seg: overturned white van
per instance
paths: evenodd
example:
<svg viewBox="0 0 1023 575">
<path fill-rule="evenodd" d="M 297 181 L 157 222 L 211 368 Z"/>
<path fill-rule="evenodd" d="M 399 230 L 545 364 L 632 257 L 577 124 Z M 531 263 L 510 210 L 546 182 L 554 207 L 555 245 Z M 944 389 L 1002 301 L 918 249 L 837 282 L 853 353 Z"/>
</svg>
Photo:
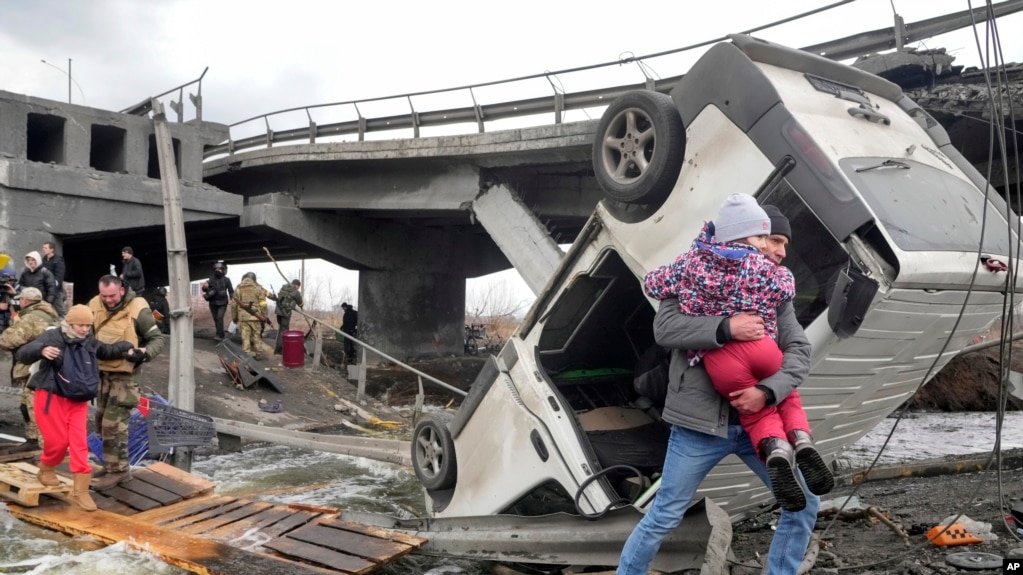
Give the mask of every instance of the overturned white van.
<svg viewBox="0 0 1023 575">
<path fill-rule="evenodd" d="M 811 374 L 799 390 L 819 448 L 828 462 L 898 407 L 965 346 L 1001 317 L 1011 254 L 1017 241 L 1007 205 L 950 144 L 944 129 L 889 81 L 839 63 L 743 35 L 712 47 L 667 96 L 653 91 L 629 92 L 610 105 L 599 125 L 594 144 L 594 171 L 606 195 L 512 339 L 487 363 L 452 420 L 427 415 L 417 425 L 412 449 L 415 470 L 427 491 L 431 514 L 438 518 L 504 514 L 531 516 L 557 512 L 597 515 L 612 507 L 644 506 L 663 460 L 667 431 L 656 419 L 656 407 L 634 389 L 634 370 L 641 355 L 654 344 L 651 326 L 656 304 L 644 295 L 641 281 L 648 270 L 669 262 L 686 249 L 726 195 L 737 191 L 778 207 L 790 218 L 794 234 L 785 263 L 796 277 L 795 311 L 813 346 Z M 700 490 L 736 519 L 771 502 L 771 494 L 738 459 L 727 459 L 709 475 Z M 622 543 L 605 542 L 614 555 Z"/>
</svg>

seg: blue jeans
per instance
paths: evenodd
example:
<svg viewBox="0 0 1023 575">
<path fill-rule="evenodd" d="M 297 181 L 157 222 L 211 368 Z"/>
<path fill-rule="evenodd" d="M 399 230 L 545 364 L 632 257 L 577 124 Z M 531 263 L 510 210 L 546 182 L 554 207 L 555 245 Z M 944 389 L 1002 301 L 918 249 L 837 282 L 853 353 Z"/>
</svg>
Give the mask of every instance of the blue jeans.
<svg viewBox="0 0 1023 575">
<path fill-rule="evenodd" d="M 736 454 L 768 486 L 769 480 L 765 465 L 757 456 L 749 437 L 739 425 L 730 425 L 727 438 L 705 434 L 677 426 L 672 426 L 660 487 L 648 511 L 633 531 L 625 544 L 617 571 L 617 575 L 646 575 L 664 538 L 678 527 L 701 482 L 714 466 L 729 454 Z M 818 497 L 807 492 L 807 507 L 799 512 L 782 512 L 767 558 L 770 575 L 795 575 L 806 551 L 815 522 L 820 502 Z"/>
</svg>

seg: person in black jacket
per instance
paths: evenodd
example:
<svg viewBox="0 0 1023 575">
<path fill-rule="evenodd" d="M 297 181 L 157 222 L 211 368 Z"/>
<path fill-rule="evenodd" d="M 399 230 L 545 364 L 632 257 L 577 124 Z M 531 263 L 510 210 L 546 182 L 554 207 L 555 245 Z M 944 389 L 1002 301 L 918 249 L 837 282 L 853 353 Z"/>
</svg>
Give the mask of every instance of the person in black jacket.
<svg viewBox="0 0 1023 575">
<path fill-rule="evenodd" d="M 123 264 L 120 279 L 124 280 L 137 296 L 144 294 L 145 288 L 145 279 L 141 261 L 133 256 L 133 248 L 129 246 L 125 246 L 122 250 L 122 254 Z"/>
<path fill-rule="evenodd" d="M 345 302 L 340 305 L 343 310 L 342 325 L 340 329 L 343 333 L 354 337 L 358 336 L 358 311 L 348 303 Z M 344 350 L 346 363 L 356 363 L 356 350 L 354 341 L 348 338 L 344 338 Z"/>
<path fill-rule="evenodd" d="M 56 295 L 56 283 L 53 274 L 47 269 L 41 265 L 42 259 L 38 252 L 33 251 L 26 254 L 24 259 L 26 266 L 21 273 L 19 277 L 18 282 L 21 288 L 32 287 L 39 289 L 43 296 L 43 300 L 52 305 Z"/>
<path fill-rule="evenodd" d="M 60 317 L 64 316 L 66 311 L 64 306 L 66 297 L 66 293 L 64 289 L 64 284 L 66 272 L 66 266 L 64 258 L 55 252 L 55 244 L 52 242 L 44 242 L 42 246 L 42 252 L 43 256 L 42 265 L 53 274 L 56 288 L 54 298 L 51 304 Z"/>
<path fill-rule="evenodd" d="M 88 401 L 74 401 L 63 396 L 54 379 L 70 349 L 76 346 L 88 346 L 94 348 L 98 359 L 121 359 L 141 352 L 125 341 L 109 344 L 99 343 L 91 333 L 94 317 L 93 312 L 86 305 L 76 305 L 71 308 L 60 324 L 43 332 L 40 336 L 20 347 L 16 354 L 18 360 L 27 363 L 39 362 L 39 369 L 29 380 L 28 387 L 34 390 L 34 415 L 43 437 L 43 448 L 37 477 L 44 486 L 56 486 L 60 484 L 54 468 L 61 463 L 70 447 L 70 467 L 74 481 L 69 500 L 88 512 L 98 508 L 89 494 L 91 468 L 88 462 L 87 427 Z M 99 366 L 94 360 L 90 368 L 94 370 L 95 380 L 99 381 Z"/>
<path fill-rule="evenodd" d="M 231 280 L 226 275 L 226 266 L 223 261 L 219 261 L 214 264 L 212 277 L 202 284 L 203 296 L 209 304 L 211 313 L 213 317 L 216 331 L 214 340 L 219 342 L 225 339 L 224 320 L 225 312 L 234 292 Z"/>
</svg>

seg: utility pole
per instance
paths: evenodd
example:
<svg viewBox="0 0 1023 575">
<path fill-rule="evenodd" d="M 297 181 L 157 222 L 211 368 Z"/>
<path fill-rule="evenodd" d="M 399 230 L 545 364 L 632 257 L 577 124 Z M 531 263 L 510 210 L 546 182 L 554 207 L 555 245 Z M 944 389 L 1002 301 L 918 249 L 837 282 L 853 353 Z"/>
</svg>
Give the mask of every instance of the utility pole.
<svg viewBox="0 0 1023 575">
<path fill-rule="evenodd" d="M 190 411 L 194 410 L 195 390 L 194 368 L 192 360 L 194 348 L 189 276 L 181 194 L 170 130 L 162 103 L 154 98 L 152 102 L 153 118 L 164 205 L 165 231 L 168 256 L 168 274 L 170 286 L 169 317 L 171 328 L 168 394 L 170 402 L 178 408 Z M 192 455 L 190 450 L 178 449 L 174 455 L 174 466 L 190 472 Z"/>
<path fill-rule="evenodd" d="M 72 103 L 72 60 L 69 56 L 68 61 L 68 100 L 69 104 Z"/>
</svg>

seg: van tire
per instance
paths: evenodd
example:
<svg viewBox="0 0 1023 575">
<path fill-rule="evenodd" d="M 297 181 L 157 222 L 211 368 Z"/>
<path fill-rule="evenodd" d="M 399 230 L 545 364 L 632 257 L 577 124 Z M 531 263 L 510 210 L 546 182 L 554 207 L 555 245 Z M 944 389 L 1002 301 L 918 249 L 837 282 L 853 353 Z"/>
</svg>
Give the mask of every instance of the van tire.
<svg viewBox="0 0 1023 575">
<path fill-rule="evenodd" d="M 452 418 L 447 414 L 423 414 L 417 423 L 414 430 L 412 442 L 412 465 L 421 484 L 428 490 L 433 491 L 449 489 L 455 486 L 457 479 L 457 467 L 453 439 L 448 425 Z"/>
<path fill-rule="evenodd" d="M 616 202 L 660 205 L 672 190 L 678 178 L 684 159 L 686 138 L 685 131 L 679 112 L 670 96 L 650 90 L 637 90 L 625 94 L 614 100 L 601 117 L 594 140 L 592 153 L 594 173 L 607 198 Z"/>
</svg>

